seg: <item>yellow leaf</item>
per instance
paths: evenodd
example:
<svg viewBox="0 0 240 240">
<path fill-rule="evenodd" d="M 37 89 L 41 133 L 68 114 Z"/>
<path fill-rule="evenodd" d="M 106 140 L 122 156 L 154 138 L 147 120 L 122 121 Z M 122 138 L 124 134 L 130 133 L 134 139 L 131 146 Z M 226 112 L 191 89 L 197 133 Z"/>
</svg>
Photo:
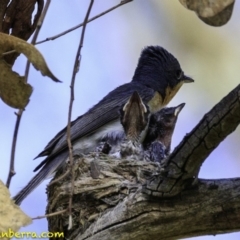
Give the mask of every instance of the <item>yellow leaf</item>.
<svg viewBox="0 0 240 240">
<path fill-rule="evenodd" d="M 1 215 L 0 228 L 0 233 L 9 233 L 9 229 L 10 229 L 15 232 L 17 232 L 18 231 L 20 227 L 28 225 L 32 222 L 31 218 L 30 218 L 24 213 L 22 211 L 18 206 L 14 204 L 14 202 L 10 199 L 10 195 L 8 190 L 5 186 L 0 179 L 0 211 Z"/>
<path fill-rule="evenodd" d="M 2 59 L 0 59 L 0 96 L 3 101 L 10 106 L 14 108 L 17 108 L 24 109 L 27 104 L 28 104 L 30 96 L 33 90 L 31 86 L 32 85 L 27 84 L 25 81 L 24 77 L 19 76 L 16 72 L 12 71 L 9 65 Z"/>
</svg>

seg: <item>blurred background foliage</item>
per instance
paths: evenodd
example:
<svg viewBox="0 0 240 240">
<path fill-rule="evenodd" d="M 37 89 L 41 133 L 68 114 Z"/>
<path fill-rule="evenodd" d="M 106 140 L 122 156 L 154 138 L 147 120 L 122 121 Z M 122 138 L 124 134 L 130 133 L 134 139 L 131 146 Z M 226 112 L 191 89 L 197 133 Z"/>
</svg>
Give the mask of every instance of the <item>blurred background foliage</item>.
<svg viewBox="0 0 240 240">
<path fill-rule="evenodd" d="M 184 85 L 175 98 L 170 102 L 169 106 L 175 106 L 185 101 L 186 105 L 180 115 L 173 138 L 172 149 L 179 143 L 186 133 L 190 131 L 213 106 L 239 84 L 240 74 L 239 60 L 240 56 L 240 31 L 239 27 L 240 17 L 240 2 L 236 1 L 232 17 L 228 23 L 221 27 L 211 27 L 199 20 L 195 13 L 186 9 L 178 1 L 160 0 L 136 0 L 88 24 L 87 27 L 84 46 L 82 50 L 82 60 L 80 71 L 77 76 L 73 114 L 73 119 L 82 114 L 114 88 L 126 82 L 130 81 L 136 66 L 139 55 L 143 47 L 149 45 L 161 45 L 177 57 L 185 73 L 196 79 L 194 84 Z M 34 87 L 34 91 L 24 113 L 20 129 L 16 154 L 16 168 L 17 174 L 14 178 L 10 189 L 13 196 L 34 176 L 32 171 L 40 160 L 31 161 L 45 146 L 51 138 L 67 124 L 67 116 L 70 94 L 69 88 L 74 60 L 80 36 L 80 28 L 58 39 L 41 44 L 37 46 L 45 58 L 50 68 L 63 83 L 57 84 L 43 77 L 35 69 L 31 68 L 29 79 L 30 84 Z M 201 168 L 200 177 L 205 178 L 227 178 L 240 176 L 240 150 L 239 146 L 240 136 L 239 128 L 224 141 L 209 157 Z M 82 22 L 84 18 L 89 2 L 88 0 L 80 0 L 65 1 L 52 0 L 52 2 L 38 39 L 42 40 L 65 30 Z M 0 138 L 1 166 L 0 173 L 1 179 L 5 181 L 8 171 L 12 137 L 15 120 L 14 110 L 0 102 Z M 44 214 L 46 203 L 45 189 L 47 180 L 23 202 L 22 207 L 25 212 L 32 217 Z M 119 0 L 106 1 L 95 0 L 90 18 L 119 2 Z M 35 223 L 21 230 L 23 231 L 47 231 L 47 223 L 45 219 L 33 222 Z M 14 66 L 15 71 L 24 74 L 26 59 L 20 55 Z M 218 235 L 213 239 L 240 239 L 240 232 L 227 235 Z M 195 239 L 212 239 L 213 237 L 203 236 Z"/>
</svg>

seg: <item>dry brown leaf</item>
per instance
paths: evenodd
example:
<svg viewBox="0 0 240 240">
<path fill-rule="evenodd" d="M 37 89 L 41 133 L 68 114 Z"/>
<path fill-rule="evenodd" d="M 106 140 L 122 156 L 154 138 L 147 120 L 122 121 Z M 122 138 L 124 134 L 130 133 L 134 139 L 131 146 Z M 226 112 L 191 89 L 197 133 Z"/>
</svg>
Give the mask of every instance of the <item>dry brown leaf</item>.
<svg viewBox="0 0 240 240">
<path fill-rule="evenodd" d="M 9 233 L 9 230 L 13 230 L 11 231 L 16 232 L 23 226 L 29 225 L 32 221 L 30 217 L 29 217 L 24 213 L 22 211 L 17 205 L 16 206 L 12 200 L 11 201 L 10 195 L 8 190 L 2 182 L 0 179 L 0 211 L 1 215 L 0 228 L 0 233 Z"/>
<path fill-rule="evenodd" d="M 16 72 L 12 71 L 9 65 L 2 59 L 0 59 L 0 94 L 1 99 L 8 105 L 14 108 L 24 109 L 27 104 L 28 104 L 30 96 L 33 90 L 31 86 L 25 82 L 25 78 L 20 76 Z"/>
<path fill-rule="evenodd" d="M 213 17 L 205 18 L 199 16 L 200 19 L 207 24 L 213 26 L 221 26 L 227 23 L 230 19 L 232 14 L 234 3 L 232 4 L 227 7 L 221 12 L 214 16 Z"/>
<path fill-rule="evenodd" d="M 187 9 L 195 11 L 199 18 L 207 24 L 213 26 L 221 26 L 227 23 L 231 17 L 233 8 L 235 1 L 236 0 L 179 0 Z"/>
<path fill-rule="evenodd" d="M 48 67 L 43 57 L 39 51 L 32 45 L 21 39 L 13 36 L 2 33 L 0 33 L 0 55 L 5 52 L 6 52 L 10 50 L 14 50 L 20 53 L 23 53 L 33 65 L 36 69 L 41 71 L 42 75 L 50 77 L 53 81 L 60 82 L 52 73 Z"/>
<path fill-rule="evenodd" d="M 25 78 L 20 76 L 19 74 L 13 71 L 9 65 L 5 62 L 3 58 L 0 58 L 0 96 L 3 101 L 10 106 L 15 108 L 24 109 L 28 103 L 33 90 L 31 86 L 25 82 Z M 33 65 L 36 69 L 41 71 L 42 75 L 47 76 L 57 82 L 61 82 L 51 73 L 42 55 L 34 46 L 19 38 L 2 33 L 0 33 L 0 55 L 10 50 L 14 50 L 20 53 L 23 53 Z"/>
</svg>

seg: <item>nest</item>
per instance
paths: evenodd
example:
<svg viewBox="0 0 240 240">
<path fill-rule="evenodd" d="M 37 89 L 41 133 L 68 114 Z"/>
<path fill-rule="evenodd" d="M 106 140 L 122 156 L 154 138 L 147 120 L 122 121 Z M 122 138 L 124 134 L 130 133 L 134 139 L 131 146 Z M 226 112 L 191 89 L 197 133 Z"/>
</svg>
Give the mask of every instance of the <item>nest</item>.
<svg viewBox="0 0 240 240">
<path fill-rule="evenodd" d="M 106 155 L 102 154 L 99 156 L 93 154 L 82 157 L 74 157 L 73 176 L 74 182 L 72 210 L 72 228 L 68 231 L 69 221 L 69 216 L 68 212 L 60 215 L 53 216 L 48 218 L 49 228 L 49 232 L 64 232 L 64 238 L 73 239 L 78 235 L 84 233 L 85 230 L 104 213 L 110 210 L 131 194 L 141 190 L 142 185 L 148 177 L 158 170 L 159 166 L 157 163 L 135 160 L 116 159 Z M 57 212 L 68 208 L 69 204 L 69 197 L 71 193 L 71 174 L 66 174 L 69 170 L 69 166 L 66 166 L 57 172 L 54 178 L 50 183 L 48 187 L 48 203 L 46 212 L 47 214 Z"/>
</svg>

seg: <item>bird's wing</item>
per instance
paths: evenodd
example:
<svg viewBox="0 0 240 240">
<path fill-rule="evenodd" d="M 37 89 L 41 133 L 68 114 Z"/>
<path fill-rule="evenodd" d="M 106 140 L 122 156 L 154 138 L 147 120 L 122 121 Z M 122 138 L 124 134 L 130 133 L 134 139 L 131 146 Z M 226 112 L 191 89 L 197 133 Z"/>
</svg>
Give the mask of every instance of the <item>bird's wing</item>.
<svg viewBox="0 0 240 240">
<path fill-rule="evenodd" d="M 73 143 L 77 139 L 84 137 L 93 133 L 98 129 L 108 123 L 118 118 L 119 116 L 119 110 L 122 105 L 126 103 L 126 102 L 134 91 L 138 92 L 144 102 L 148 102 L 152 98 L 154 94 L 154 90 L 142 84 L 135 82 L 136 83 L 131 82 L 123 85 L 117 88 L 111 92 L 105 97 L 97 104 L 84 114 L 76 119 L 71 123 L 71 139 Z M 49 156 L 53 157 L 63 150 L 67 148 L 66 133 L 66 127 L 58 133 L 48 144 L 45 148 L 37 157 L 44 156 Z"/>
<path fill-rule="evenodd" d="M 33 159 L 38 159 L 36 158 L 50 155 L 53 149 L 59 140 L 64 134 L 67 130 L 67 125 L 66 127 L 61 130 L 61 131 L 57 133 L 53 139 L 49 142 L 42 152 L 41 152 Z M 79 120 L 82 116 L 79 116 L 78 118 L 71 122 L 71 126 L 72 126 L 76 123 L 75 122 Z"/>
</svg>

